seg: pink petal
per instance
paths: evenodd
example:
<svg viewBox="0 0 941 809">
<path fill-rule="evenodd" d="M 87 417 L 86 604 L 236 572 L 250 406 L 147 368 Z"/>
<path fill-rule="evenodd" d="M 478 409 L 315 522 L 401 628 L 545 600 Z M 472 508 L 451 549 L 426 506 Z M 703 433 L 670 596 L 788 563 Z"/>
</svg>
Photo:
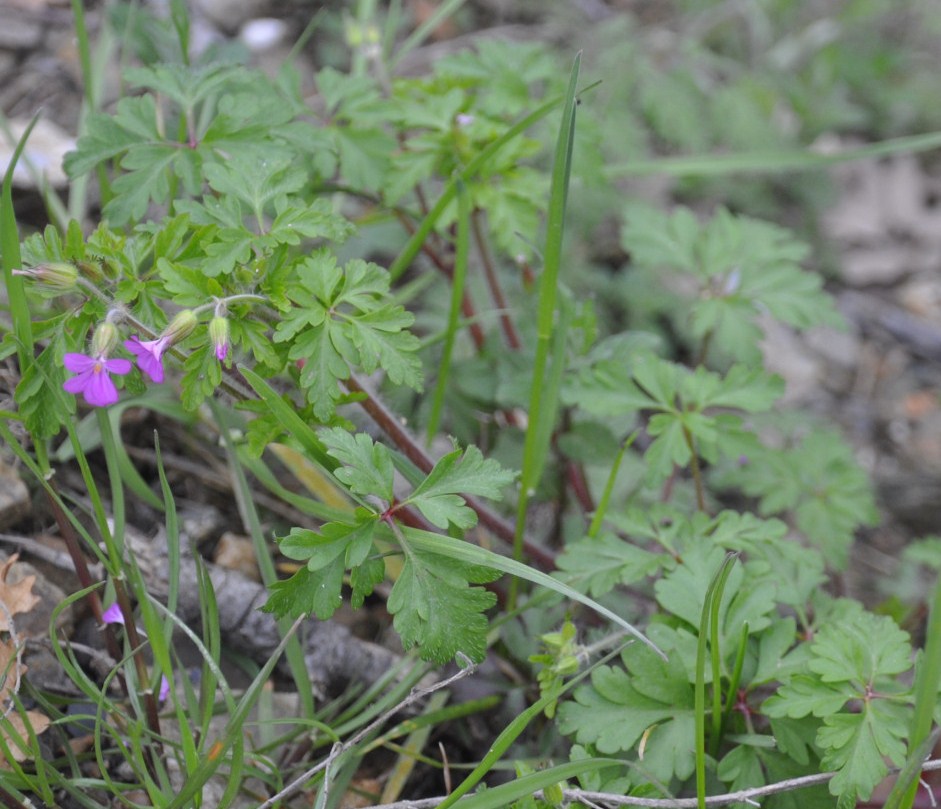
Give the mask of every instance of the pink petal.
<svg viewBox="0 0 941 809">
<path fill-rule="evenodd" d="M 106 624 L 123 624 L 125 623 L 122 610 L 121 612 L 119 603 L 115 602 L 102 613 L 102 621 Z"/>
<path fill-rule="evenodd" d="M 87 386 L 94 372 L 89 370 L 67 380 L 63 384 L 63 389 L 67 392 L 74 394 L 78 394 L 83 392 Z"/>
<path fill-rule="evenodd" d="M 132 370 L 133 365 L 130 360 L 119 358 L 114 358 L 102 361 L 107 372 L 119 375 L 124 375 L 128 373 Z"/>
<path fill-rule="evenodd" d="M 116 403 L 118 399 L 118 392 L 107 371 L 103 369 L 94 373 L 84 389 L 84 398 L 90 405 L 103 407 Z M 128 371 L 131 365 L 128 361 Z"/>
<path fill-rule="evenodd" d="M 66 353 L 63 358 L 64 367 L 68 370 L 74 373 L 80 373 L 93 368 L 97 361 L 92 358 L 80 353 Z"/>
<path fill-rule="evenodd" d="M 137 364 L 141 371 L 149 377 L 154 383 L 162 383 L 164 379 L 164 371 L 161 361 L 161 357 L 168 344 L 163 338 L 153 341 L 142 342 L 136 336 L 124 342 L 125 348 L 137 357 Z"/>
<path fill-rule="evenodd" d="M 166 675 L 161 675 L 158 697 L 158 701 L 161 703 L 165 702 L 170 693 L 170 685 Z"/>
</svg>

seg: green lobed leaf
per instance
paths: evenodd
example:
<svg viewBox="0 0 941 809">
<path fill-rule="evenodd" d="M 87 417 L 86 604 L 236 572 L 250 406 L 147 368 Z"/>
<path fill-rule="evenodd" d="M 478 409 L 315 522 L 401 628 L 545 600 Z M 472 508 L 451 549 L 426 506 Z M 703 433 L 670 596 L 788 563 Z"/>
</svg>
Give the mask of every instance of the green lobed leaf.
<svg viewBox="0 0 941 809">
<path fill-rule="evenodd" d="M 837 773 L 829 784 L 831 794 L 839 796 L 841 803 L 869 799 L 874 789 L 888 773 L 886 759 L 898 767 L 904 760 L 908 718 L 908 711 L 902 706 L 894 705 L 882 699 L 865 703 L 861 713 L 843 713 L 827 717 L 817 736 L 817 742 L 825 751 L 821 766 Z"/>
<path fill-rule="evenodd" d="M 489 622 L 484 613 L 496 603 L 496 595 L 479 587 L 470 586 L 469 582 L 482 583 L 494 580 L 500 574 L 490 569 L 472 566 L 435 554 L 427 553 L 413 547 L 408 547 L 404 566 L 388 598 L 387 607 L 394 616 L 394 625 L 406 649 L 417 645 L 422 658 L 442 663 L 451 660 L 459 651 L 477 663 L 482 660 L 486 651 Z"/>
<path fill-rule="evenodd" d="M 468 446 L 463 452 L 457 449 L 439 459 L 431 471 L 404 502 L 416 506 L 431 523 L 445 530 L 449 522 L 462 529 L 471 528 L 477 521 L 476 513 L 467 506 L 460 494 L 473 494 L 496 500 L 502 499 L 502 489 L 513 481 L 515 474 L 501 468 L 500 464 L 494 459 L 485 459 L 477 446 Z"/>
<path fill-rule="evenodd" d="M 347 430 L 337 427 L 320 431 L 320 437 L 327 449 L 328 454 L 335 458 L 342 466 L 333 471 L 333 475 L 357 494 L 379 497 L 390 503 L 394 499 L 393 488 L 394 469 L 390 451 L 382 444 L 373 442 L 367 433 L 350 434 Z"/>
<path fill-rule="evenodd" d="M 582 539 L 568 544 L 562 554 L 557 557 L 556 562 L 558 569 L 572 575 L 567 578 L 569 583 L 597 597 L 608 592 L 618 584 L 631 584 L 655 574 L 673 559 L 667 554 L 650 552 L 607 531 L 603 531 L 595 537 Z"/>
</svg>

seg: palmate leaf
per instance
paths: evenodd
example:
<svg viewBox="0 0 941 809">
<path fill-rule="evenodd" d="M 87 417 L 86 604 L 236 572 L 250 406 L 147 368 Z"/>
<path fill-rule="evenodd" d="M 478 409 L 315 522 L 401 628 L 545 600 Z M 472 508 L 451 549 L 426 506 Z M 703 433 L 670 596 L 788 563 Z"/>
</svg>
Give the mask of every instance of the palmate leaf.
<svg viewBox="0 0 941 809">
<path fill-rule="evenodd" d="M 887 773 L 886 759 L 899 766 L 905 758 L 905 742 L 911 714 L 906 691 L 895 679 L 911 668 L 911 650 L 907 635 L 890 617 L 873 615 L 854 602 L 843 600 L 832 603 L 817 632 L 805 668 L 782 685 L 777 692 L 763 703 L 762 710 L 769 717 L 799 719 L 811 714 L 824 720 L 816 735 L 816 744 L 823 752 L 822 767 L 838 772 L 830 784 L 831 793 L 839 796 L 839 806 L 853 806 L 857 798 L 867 800 L 875 787 Z"/>
<path fill-rule="evenodd" d="M 817 736 L 817 744 L 825 751 L 822 761 L 823 768 L 838 772 L 829 785 L 831 794 L 839 796 L 839 806 L 855 807 L 857 800 L 869 800 L 874 789 L 888 773 L 885 758 L 898 767 L 904 762 L 906 746 L 904 740 L 908 733 L 909 712 L 905 707 L 882 700 L 866 702 L 861 713 L 843 713 L 827 717 Z"/>
<path fill-rule="evenodd" d="M 500 576 L 499 572 L 488 568 L 462 564 L 452 559 L 410 548 L 406 555 L 405 564 L 389 596 L 387 607 L 394 616 L 394 626 L 407 649 L 418 644 L 422 658 L 439 662 L 451 660 L 459 651 L 477 663 L 484 658 L 489 622 L 483 613 L 496 603 L 496 596 L 485 589 L 469 585 L 492 581 Z"/>
<path fill-rule="evenodd" d="M 442 457 L 427 476 L 404 502 L 416 506 L 431 523 L 440 528 L 447 529 L 449 521 L 462 530 L 472 527 L 477 521 L 475 512 L 468 508 L 460 494 L 473 494 L 496 500 L 502 499 L 502 489 L 514 480 L 515 474 L 502 468 L 498 462 L 492 459 L 485 459 L 477 447 L 469 446 L 465 451 L 455 450 Z"/>
<path fill-rule="evenodd" d="M 632 584 L 656 573 L 664 566 L 670 564 L 672 559 L 668 554 L 651 553 L 609 532 L 602 532 L 598 536 L 582 539 L 567 545 L 565 550 L 557 559 L 557 567 L 572 576 L 567 580 L 574 586 L 596 597 L 608 592 L 618 584 Z"/>
<path fill-rule="evenodd" d="M 71 398 L 62 395 L 61 386 L 64 375 L 61 364 L 61 356 L 65 350 L 61 332 L 57 329 L 52 340 L 25 371 L 15 390 L 15 398 L 19 413 L 26 428 L 32 436 L 38 439 L 52 438 L 59 432 L 65 419 L 72 417 L 68 411 L 66 401 Z"/>
<path fill-rule="evenodd" d="M 693 689 L 678 653 L 672 652 L 666 662 L 645 646 L 629 646 L 622 655 L 627 670 L 604 666 L 595 671 L 590 685 L 576 688 L 574 701 L 561 704 L 558 713 L 561 733 L 573 735 L 580 744 L 592 744 L 599 752 L 607 754 L 632 751 L 646 732 L 650 731 L 646 742 L 643 770 L 659 782 L 669 782 L 673 777 L 688 778 L 694 770 L 694 745 Z"/>
<path fill-rule="evenodd" d="M 760 362 L 758 315 L 764 313 L 800 329 L 819 324 L 838 326 L 843 323 L 817 274 L 804 271 L 799 264 L 808 254 L 808 247 L 777 225 L 719 210 L 711 220 L 701 224 L 689 210 L 681 207 L 670 215 L 640 206 L 629 207 L 621 240 L 639 269 L 663 285 L 668 294 L 658 307 L 675 320 L 680 331 L 699 344 L 707 338 L 724 356 L 753 363 Z M 694 293 L 675 291 L 683 286 L 670 281 L 665 271 L 695 276 L 698 287 Z"/>
<path fill-rule="evenodd" d="M 288 616 L 293 617 L 312 612 L 321 620 L 328 620 L 342 603 L 342 587 L 346 571 L 351 568 L 352 602 L 354 607 L 362 605 L 363 600 L 384 577 L 385 569 L 382 559 L 368 559 L 373 547 L 373 534 L 377 524 L 375 517 L 360 509 L 356 515 L 361 519 L 355 523 L 326 523 L 319 533 L 304 529 L 295 528 L 279 542 L 280 551 L 290 558 L 308 562 L 306 566 L 289 580 L 275 584 L 264 609 L 281 617 Z"/>
<path fill-rule="evenodd" d="M 416 354 L 420 342 L 407 329 L 415 318 L 401 306 L 388 303 L 389 274 L 377 265 L 358 260 L 351 261 L 342 269 L 337 266 L 335 257 L 325 250 L 317 250 L 297 267 L 299 281 L 289 286 L 285 295 L 296 305 L 285 313 L 275 332 L 274 342 L 294 341 L 288 356 L 305 362 L 300 379 L 317 416 L 326 422 L 333 413 L 335 402 L 342 395 L 337 382 L 348 378 L 352 367 L 358 367 L 369 374 L 382 367 L 392 382 L 420 389 L 422 381 L 421 363 Z"/>
<path fill-rule="evenodd" d="M 146 95 L 138 97 L 124 97 L 118 103 L 114 115 L 96 114 L 89 116 L 86 126 L 86 134 L 79 138 L 76 150 L 65 155 L 64 168 L 71 178 L 75 178 L 87 173 L 103 162 L 112 159 L 134 145 L 143 142 L 158 142 L 163 139 L 156 125 L 156 104 L 153 96 Z"/>
<path fill-rule="evenodd" d="M 337 459 L 343 465 L 332 473 L 353 492 L 357 494 L 376 496 L 390 503 L 393 498 L 393 481 L 394 471 L 391 455 L 384 445 L 373 441 L 367 433 L 352 434 L 340 427 L 320 431 L 320 437 L 327 449 L 328 454 Z"/>
</svg>

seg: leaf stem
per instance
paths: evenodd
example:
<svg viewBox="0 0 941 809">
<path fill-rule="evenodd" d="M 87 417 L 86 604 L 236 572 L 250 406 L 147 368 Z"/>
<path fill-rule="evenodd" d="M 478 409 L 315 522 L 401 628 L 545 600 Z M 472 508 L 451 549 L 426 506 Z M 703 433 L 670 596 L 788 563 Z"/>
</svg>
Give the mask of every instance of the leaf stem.
<svg viewBox="0 0 941 809">
<path fill-rule="evenodd" d="M 402 424 L 397 416 L 387 409 L 383 402 L 379 399 L 358 380 L 354 374 L 344 381 L 349 392 L 361 394 L 364 398 L 359 404 L 401 452 L 425 474 L 429 474 L 435 463 L 424 449 L 421 444 Z M 476 497 L 465 495 L 464 499 L 469 507 L 476 512 L 481 523 L 500 539 L 509 544 L 513 543 L 515 531 L 514 527 Z M 555 566 L 555 554 L 524 537 L 524 549 L 533 562 L 544 570 L 553 570 Z M 400 519 L 407 511 L 403 509 L 396 512 Z"/>
<path fill-rule="evenodd" d="M 706 507 L 704 486 L 700 464 L 694 441 L 690 430 L 684 425 L 682 429 L 685 441 L 690 452 L 690 468 L 694 483 L 696 493 L 697 507 L 699 511 L 706 513 Z"/>
<path fill-rule="evenodd" d="M 509 314 L 509 308 L 497 275 L 487 239 L 484 234 L 481 222 L 482 214 L 481 209 L 475 209 L 471 217 L 474 239 L 491 296 L 498 311 L 502 330 L 508 347 L 515 351 L 520 350 L 522 344 L 512 319 Z"/>
</svg>

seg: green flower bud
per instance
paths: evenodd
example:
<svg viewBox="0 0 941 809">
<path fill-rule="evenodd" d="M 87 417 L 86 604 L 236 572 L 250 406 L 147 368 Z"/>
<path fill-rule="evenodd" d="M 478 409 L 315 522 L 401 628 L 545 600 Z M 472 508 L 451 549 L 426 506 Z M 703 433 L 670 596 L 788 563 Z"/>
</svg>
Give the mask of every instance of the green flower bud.
<svg viewBox="0 0 941 809">
<path fill-rule="evenodd" d="M 92 339 L 91 350 L 91 356 L 95 358 L 109 356 L 117 343 L 119 334 L 116 327 L 110 321 L 105 321 L 99 325 L 96 329 Z"/>
<path fill-rule="evenodd" d="M 70 264 L 62 262 L 49 262 L 30 269 L 14 269 L 12 273 L 27 277 L 41 284 L 51 292 L 60 293 L 70 291 L 77 285 L 78 271 L 76 267 Z"/>
<path fill-rule="evenodd" d="M 171 345 L 179 342 L 186 338 L 194 329 L 198 323 L 198 319 L 196 315 L 192 310 L 187 309 L 179 312 L 171 321 L 163 332 L 162 337 L 167 339 L 167 343 Z"/>
<path fill-rule="evenodd" d="M 217 314 L 210 322 L 209 327 L 209 334 L 217 359 L 221 362 L 225 360 L 227 356 L 229 348 L 229 326 L 228 319 Z"/>
</svg>

